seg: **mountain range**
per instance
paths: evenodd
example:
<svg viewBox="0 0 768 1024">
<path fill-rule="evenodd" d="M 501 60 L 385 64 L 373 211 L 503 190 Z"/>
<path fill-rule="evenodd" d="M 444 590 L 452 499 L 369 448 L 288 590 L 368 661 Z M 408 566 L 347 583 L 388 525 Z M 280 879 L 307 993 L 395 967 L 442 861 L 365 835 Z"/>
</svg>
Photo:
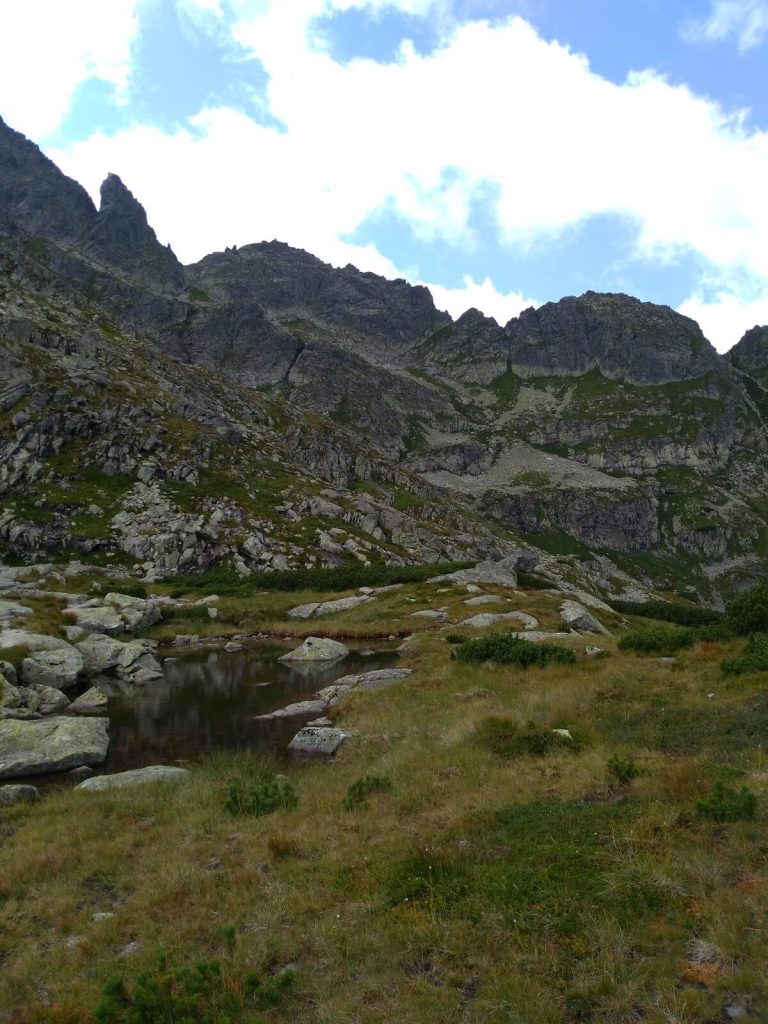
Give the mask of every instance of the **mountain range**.
<svg viewBox="0 0 768 1024">
<path fill-rule="evenodd" d="M 103 182 L 99 207 L 30 142 L 0 119 L 0 554 L 9 561 L 79 558 L 138 570 L 150 579 L 222 566 L 241 574 L 357 562 L 403 564 L 503 558 L 521 549 L 530 568 L 608 594 L 674 590 L 712 605 L 763 575 L 768 562 L 768 327 L 754 327 L 725 356 L 717 353 L 695 322 L 670 309 L 621 294 L 586 293 L 526 310 L 503 326 L 472 308 L 456 320 L 436 308 L 428 289 L 347 267 L 334 268 L 277 240 L 230 248 L 185 267 L 156 236 L 141 205 L 115 173 Z"/>
</svg>

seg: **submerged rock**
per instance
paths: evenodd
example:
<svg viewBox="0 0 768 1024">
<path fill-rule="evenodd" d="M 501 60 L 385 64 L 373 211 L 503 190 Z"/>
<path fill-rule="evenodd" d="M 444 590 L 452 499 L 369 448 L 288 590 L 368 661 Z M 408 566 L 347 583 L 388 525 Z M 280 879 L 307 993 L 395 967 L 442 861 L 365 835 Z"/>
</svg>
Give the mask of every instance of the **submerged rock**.
<svg viewBox="0 0 768 1024">
<path fill-rule="evenodd" d="M 82 765 L 98 765 L 105 760 L 109 743 L 107 718 L 80 719 L 72 717 L 57 717 L 36 721 L 6 720 L 0 722 L 0 778 L 10 778 L 27 775 L 67 770 Z"/>
<path fill-rule="evenodd" d="M 85 780 L 76 786 L 76 790 L 92 792 L 102 791 L 113 788 L 122 788 L 127 786 L 157 782 L 180 781 L 190 773 L 182 767 L 156 765 L 109 775 L 97 776 Z"/>
<path fill-rule="evenodd" d="M 81 714 L 89 714 L 98 713 L 106 711 L 108 704 L 108 696 L 98 687 L 92 687 L 75 700 L 69 706 L 70 712 Z"/>
<path fill-rule="evenodd" d="M 349 650 L 343 643 L 327 638 L 309 637 L 295 650 L 279 658 L 280 662 L 311 662 L 340 660 L 349 654 Z"/>
</svg>

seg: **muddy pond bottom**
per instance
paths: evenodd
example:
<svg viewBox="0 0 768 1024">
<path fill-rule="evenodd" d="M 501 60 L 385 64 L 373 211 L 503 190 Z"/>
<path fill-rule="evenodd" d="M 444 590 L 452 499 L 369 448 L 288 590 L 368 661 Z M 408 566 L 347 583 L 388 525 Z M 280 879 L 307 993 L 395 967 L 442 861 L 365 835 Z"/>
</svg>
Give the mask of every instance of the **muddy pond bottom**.
<svg viewBox="0 0 768 1024">
<path fill-rule="evenodd" d="M 399 659 L 392 646 L 352 650 L 346 658 L 328 665 L 283 665 L 278 659 L 292 647 L 257 641 L 246 645 L 239 651 L 230 653 L 212 648 L 175 655 L 176 660 L 166 660 L 164 678 L 134 689 L 131 694 L 110 696 L 108 709 L 110 742 L 107 760 L 97 771 L 98 775 L 156 764 L 187 764 L 221 751 L 244 750 L 275 756 L 283 755 L 292 737 L 312 715 L 264 720 L 255 717 L 307 698 L 344 675 L 392 666 Z"/>
</svg>

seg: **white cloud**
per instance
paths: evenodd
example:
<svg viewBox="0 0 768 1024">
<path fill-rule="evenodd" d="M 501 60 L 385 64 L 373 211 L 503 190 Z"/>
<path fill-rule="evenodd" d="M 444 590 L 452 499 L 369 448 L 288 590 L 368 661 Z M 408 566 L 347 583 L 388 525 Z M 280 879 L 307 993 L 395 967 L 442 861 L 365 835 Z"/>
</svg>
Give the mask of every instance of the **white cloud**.
<svg viewBox="0 0 768 1024">
<path fill-rule="evenodd" d="M 57 128 L 65 117 L 78 85 L 93 77 L 112 83 L 122 92 L 128 83 L 131 44 L 138 26 L 137 9 L 141 0 L 3 0 L 0 36 L 0 105 L 4 118 L 16 129 L 38 138 Z"/>
<path fill-rule="evenodd" d="M 746 296 L 736 291 L 723 290 L 710 297 L 695 294 L 679 306 L 679 312 L 694 319 L 700 324 L 705 335 L 720 352 L 725 352 L 738 342 L 745 332 L 754 326 L 768 324 L 768 286 L 764 293 L 755 297 Z"/>
<path fill-rule="evenodd" d="M 469 275 L 464 275 L 463 287 L 449 288 L 424 282 L 430 290 L 437 308 L 448 311 L 455 319 L 468 309 L 475 308 L 494 318 L 500 325 L 504 325 L 512 318 L 518 316 L 521 311 L 538 304 L 535 300 L 529 299 L 517 292 L 503 293 L 496 288 L 490 278 L 478 283 Z"/>
<path fill-rule="evenodd" d="M 685 40 L 692 43 L 717 42 L 735 38 L 741 54 L 760 45 L 768 34 L 768 4 L 763 0 L 713 0 L 710 14 L 706 19 L 689 21 L 683 26 L 682 35 Z"/>
<path fill-rule="evenodd" d="M 514 248 L 532 244 L 598 214 L 617 214 L 638 224 L 638 253 L 667 260 L 692 253 L 726 276 L 737 266 L 768 284 L 768 133 L 749 128 L 744 113 L 728 114 L 711 101 L 652 72 L 635 73 L 620 85 L 592 73 L 585 58 L 542 38 L 520 17 L 496 24 L 476 22 L 448 29 L 439 48 L 425 57 L 406 44 L 390 65 L 361 59 L 342 64 L 312 38 L 312 19 L 326 11 L 353 6 L 382 6 L 385 0 L 261 0 L 254 15 L 247 2 L 233 34 L 265 67 L 269 75 L 267 105 L 284 129 L 258 124 L 240 112 L 222 107 L 200 112 L 191 130 L 180 128 L 170 135 L 142 125 L 108 138 L 101 134 L 50 155 L 94 193 L 107 171 L 116 170 L 145 204 L 158 233 L 188 262 L 222 247 L 275 236 L 337 264 L 346 262 L 387 274 L 398 270 L 371 245 L 362 248 L 344 241 L 376 211 L 392 210 L 423 237 L 455 246 L 473 247 L 472 210 L 479 198 L 490 204 L 500 238 Z M 492 282 L 467 282 L 459 292 L 488 313 L 514 306 L 516 298 L 500 296 Z M 401 8 L 446 10 L 440 0 L 397 0 Z M 208 16 L 215 6 L 205 0 L 186 0 L 205 7 Z M 418 266 L 407 275 L 419 279 Z"/>
</svg>

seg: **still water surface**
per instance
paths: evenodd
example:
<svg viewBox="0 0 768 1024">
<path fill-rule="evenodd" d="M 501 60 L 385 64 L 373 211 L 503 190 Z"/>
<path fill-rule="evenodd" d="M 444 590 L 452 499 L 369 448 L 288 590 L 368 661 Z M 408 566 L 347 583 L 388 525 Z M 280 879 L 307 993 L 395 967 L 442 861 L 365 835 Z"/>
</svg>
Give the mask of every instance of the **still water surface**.
<svg viewBox="0 0 768 1024">
<path fill-rule="evenodd" d="M 108 759 L 97 773 L 109 773 L 154 764 L 185 764 L 219 751 L 248 749 L 275 756 L 283 754 L 288 743 L 309 716 L 259 720 L 255 717 L 304 699 L 344 675 L 391 666 L 398 658 L 392 646 L 352 651 L 346 658 L 323 668 L 282 665 L 278 660 L 290 647 L 255 641 L 236 653 L 208 649 L 178 655 L 178 660 L 165 662 L 165 678 L 137 688 L 131 694 L 112 696 L 109 701 L 110 743 Z"/>
</svg>

